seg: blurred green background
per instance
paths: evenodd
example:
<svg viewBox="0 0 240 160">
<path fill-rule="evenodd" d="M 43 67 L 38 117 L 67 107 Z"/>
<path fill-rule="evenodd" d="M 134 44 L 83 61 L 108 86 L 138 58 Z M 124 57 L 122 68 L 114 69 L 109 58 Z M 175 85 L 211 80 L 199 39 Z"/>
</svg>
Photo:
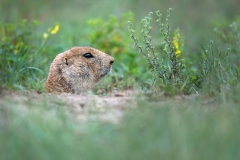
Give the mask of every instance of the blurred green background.
<svg viewBox="0 0 240 160">
<path fill-rule="evenodd" d="M 240 32 L 239 28 L 240 20 L 240 0 L 204 0 L 200 1 L 192 0 L 148 0 L 104 0 L 98 1 L 94 0 L 82 1 L 78 0 L 66 1 L 60 0 L 42 1 L 18 0 L 0 0 L 0 92 L 3 88 L 21 92 L 28 90 L 40 93 L 45 93 L 43 85 L 47 77 L 50 64 L 56 55 L 74 46 L 91 46 L 101 50 L 113 56 L 115 60 L 112 71 L 96 88 L 93 93 L 104 96 L 114 89 L 122 90 L 127 89 L 135 89 L 141 96 L 134 99 L 134 104 L 126 104 L 124 112 L 124 116 L 118 124 L 104 123 L 96 119 L 85 122 L 77 122 L 67 115 L 64 103 L 59 99 L 49 102 L 49 94 L 40 94 L 38 98 L 31 94 L 26 101 L 19 103 L 10 98 L 2 99 L 0 94 L 0 160 L 17 159 L 102 159 L 106 160 L 119 159 L 180 159 L 185 160 L 240 159 L 240 131 L 239 126 L 240 114 Z M 186 76 L 180 86 L 172 86 L 163 82 L 152 84 L 152 73 L 145 58 L 139 53 L 130 37 L 131 34 L 127 27 L 127 22 L 131 21 L 137 31 L 135 36 L 140 37 L 141 21 L 148 13 L 159 10 L 165 18 L 168 8 L 173 8 L 170 21 L 171 33 L 168 37 L 172 40 L 175 36 L 174 32 L 178 27 L 183 44 L 179 61 L 186 67 L 180 71 Z M 157 32 L 159 28 L 154 21 L 152 28 L 152 42 L 156 49 L 162 51 L 160 42 L 161 38 Z M 168 63 L 167 56 L 160 53 L 164 63 Z M 191 94 L 180 100 L 173 96 Z M 54 29 L 57 34 L 50 34 Z M 87 115 L 96 114 L 89 111 Z"/>
<path fill-rule="evenodd" d="M 97 1 L 92 0 L 86 1 L 81 1 L 73 0 L 68 2 L 59 0 L 45 1 L 35 1 L 21 0 L 17 1 L 9 0 L 10 1 L 1 0 L 1 20 L 5 22 L 10 22 L 17 21 L 20 19 L 36 19 L 40 21 L 45 25 L 51 23 L 60 22 L 63 27 L 69 25 L 75 24 L 76 25 L 72 32 L 78 33 L 85 29 L 81 26 L 86 24 L 87 19 L 101 18 L 105 19 L 112 15 L 118 16 L 129 11 L 134 12 L 137 22 L 151 11 L 159 10 L 164 14 L 168 8 L 173 8 L 172 20 L 171 21 L 173 27 L 178 27 L 184 31 L 184 35 L 186 36 L 187 44 L 193 47 L 200 43 L 209 37 L 205 35 L 211 34 L 211 33 L 215 27 L 219 27 L 226 25 L 239 18 L 240 13 L 239 8 L 240 2 L 237 0 L 225 1 L 227 0 L 204 0 L 200 1 L 188 0 L 181 0 L 177 1 L 171 0 L 163 0 L 159 1 L 155 0 L 148 1 L 140 0 L 126 0 L 118 1 L 120 0 L 108 1 L 109 0 Z"/>
</svg>

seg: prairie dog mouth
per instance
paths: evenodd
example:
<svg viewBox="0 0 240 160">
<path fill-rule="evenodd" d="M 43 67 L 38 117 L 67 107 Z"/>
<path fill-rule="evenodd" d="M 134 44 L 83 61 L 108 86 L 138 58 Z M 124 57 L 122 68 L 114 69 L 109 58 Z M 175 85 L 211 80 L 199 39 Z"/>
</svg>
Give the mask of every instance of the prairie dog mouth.
<svg viewBox="0 0 240 160">
<path fill-rule="evenodd" d="M 104 72 L 101 74 L 101 77 L 103 77 L 107 75 L 111 70 L 111 67 L 108 68 L 102 71 Z"/>
</svg>

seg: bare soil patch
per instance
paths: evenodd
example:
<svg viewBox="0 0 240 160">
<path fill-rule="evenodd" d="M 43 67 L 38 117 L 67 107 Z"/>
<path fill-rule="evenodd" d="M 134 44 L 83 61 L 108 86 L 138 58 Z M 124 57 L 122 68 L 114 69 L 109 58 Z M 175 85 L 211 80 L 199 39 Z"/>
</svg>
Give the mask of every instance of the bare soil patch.
<svg viewBox="0 0 240 160">
<path fill-rule="evenodd" d="M 118 123 L 121 118 L 126 107 L 130 107 L 134 105 L 134 100 L 135 94 L 133 90 L 127 90 L 122 92 L 114 91 L 104 96 L 95 95 L 91 94 L 78 95 L 70 94 L 64 94 L 56 95 L 45 93 L 40 94 L 34 91 L 29 91 L 19 92 L 15 91 L 3 90 L 0 96 L 0 104 L 11 105 L 16 105 L 16 107 L 19 107 L 26 111 L 30 107 L 40 107 L 44 105 L 54 109 L 54 108 L 61 107 L 71 116 L 79 122 L 83 122 L 88 120 L 95 121 L 109 122 L 114 123 Z"/>
</svg>

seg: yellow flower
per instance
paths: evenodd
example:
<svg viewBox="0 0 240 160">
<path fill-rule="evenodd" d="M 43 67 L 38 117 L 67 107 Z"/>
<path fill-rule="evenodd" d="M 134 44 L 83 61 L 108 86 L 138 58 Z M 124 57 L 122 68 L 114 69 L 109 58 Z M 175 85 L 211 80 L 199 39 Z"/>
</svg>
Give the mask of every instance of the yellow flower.
<svg viewBox="0 0 240 160">
<path fill-rule="evenodd" d="M 177 50 L 175 51 L 176 57 L 179 57 L 181 55 L 181 51 L 179 50 Z"/>
<path fill-rule="evenodd" d="M 43 36 L 44 39 L 47 39 L 49 35 L 46 33 L 44 33 Z"/>
<path fill-rule="evenodd" d="M 180 52 L 179 46 L 180 36 L 179 29 L 176 29 L 174 33 L 173 42 L 173 43 L 175 50 L 176 57 L 179 57 L 181 54 L 181 50 Z"/>
<path fill-rule="evenodd" d="M 51 30 L 51 34 L 56 34 L 57 33 L 59 29 L 59 25 L 58 24 L 53 28 L 55 29 Z"/>
</svg>

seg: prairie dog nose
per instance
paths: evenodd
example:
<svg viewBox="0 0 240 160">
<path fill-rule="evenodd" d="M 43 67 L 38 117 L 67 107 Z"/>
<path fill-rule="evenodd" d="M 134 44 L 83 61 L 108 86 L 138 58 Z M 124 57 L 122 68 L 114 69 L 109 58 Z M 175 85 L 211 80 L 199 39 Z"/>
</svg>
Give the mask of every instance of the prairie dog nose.
<svg viewBox="0 0 240 160">
<path fill-rule="evenodd" d="M 112 65 L 114 63 L 114 59 L 111 59 L 110 61 L 110 65 Z"/>
</svg>

